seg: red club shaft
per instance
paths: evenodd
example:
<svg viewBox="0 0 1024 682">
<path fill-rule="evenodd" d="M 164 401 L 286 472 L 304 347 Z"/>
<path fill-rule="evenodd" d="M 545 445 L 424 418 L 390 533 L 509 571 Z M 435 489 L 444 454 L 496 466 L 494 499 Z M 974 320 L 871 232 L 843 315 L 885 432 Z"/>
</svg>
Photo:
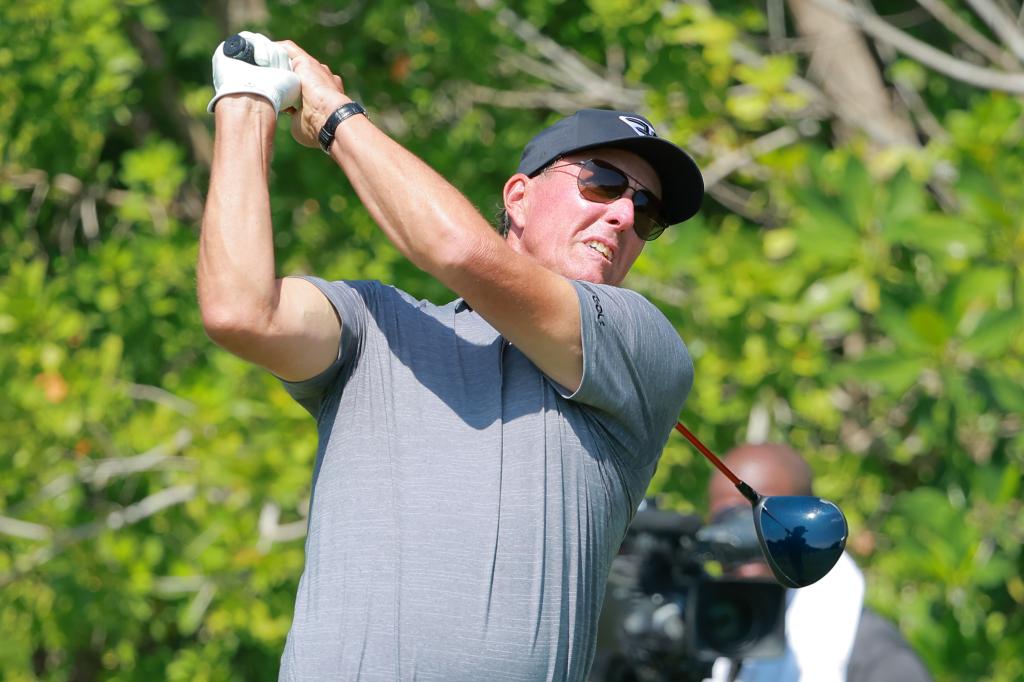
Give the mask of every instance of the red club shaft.
<svg viewBox="0 0 1024 682">
<path fill-rule="evenodd" d="M 761 496 L 738 477 L 713 453 L 688 429 L 680 422 L 677 421 L 675 428 L 692 444 L 728 478 L 745 497 L 755 505 Z"/>
</svg>

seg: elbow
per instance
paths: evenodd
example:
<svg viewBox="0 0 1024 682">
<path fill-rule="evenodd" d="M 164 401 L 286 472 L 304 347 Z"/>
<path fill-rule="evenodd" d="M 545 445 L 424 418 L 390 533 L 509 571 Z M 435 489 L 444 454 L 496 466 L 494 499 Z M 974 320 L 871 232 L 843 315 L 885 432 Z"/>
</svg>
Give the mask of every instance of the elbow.
<svg viewBox="0 0 1024 682">
<path fill-rule="evenodd" d="M 201 319 L 204 330 L 210 338 L 216 341 L 217 337 L 227 334 L 237 324 L 236 319 L 226 307 L 221 306 L 219 307 L 201 303 L 200 307 Z"/>
<path fill-rule="evenodd" d="M 431 267 L 425 269 L 449 286 L 467 276 L 479 275 L 479 270 L 490 270 L 494 267 L 496 259 L 500 261 L 503 244 L 496 233 L 491 232 L 469 237 L 463 236 L 457 239 L 447 239 L 436 242 L 428 257 Z"/>
<path fill-rule="evenodd" d="M 265 328 L 254 315 L 237 307 L 228 305 L 201 305 L 201 317 L 204 330 L 209 338 L 215 343 L 229 351 L 236 352 L 246 346 L 258 335 L 261 328 Z"/>
</svg>

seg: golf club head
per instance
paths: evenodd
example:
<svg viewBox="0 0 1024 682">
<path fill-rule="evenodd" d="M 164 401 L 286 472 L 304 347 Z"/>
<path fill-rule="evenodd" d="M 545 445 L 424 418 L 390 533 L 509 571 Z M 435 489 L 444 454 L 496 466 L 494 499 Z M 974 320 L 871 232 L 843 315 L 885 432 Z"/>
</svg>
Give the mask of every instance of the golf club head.
<svg viewBox="0 0 1024 682">
<path fill-rule="evenodd" d="M 848 534 L 847 522 L 841 510 L 832 502 L 813 496 L 770 496 L 761 498 L 753 507 L 754 524 L 763 553 L 776 579 L 783 585 L 793 588 L 805 587 L 821 579 L 832 569 L 844 550 Z"/>
</svg>

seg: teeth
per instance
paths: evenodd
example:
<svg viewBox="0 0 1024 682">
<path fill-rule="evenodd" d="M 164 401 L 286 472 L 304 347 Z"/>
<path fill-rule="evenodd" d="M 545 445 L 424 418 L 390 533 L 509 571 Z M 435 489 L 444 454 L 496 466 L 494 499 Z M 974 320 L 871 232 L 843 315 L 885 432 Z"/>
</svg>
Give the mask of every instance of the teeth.
<svg viewBox="0 0 1024 682">
<path fill-rule="evenodd" d="M 613 257 L 612 251 L 605 245 L 595 241 L 586 242 L 586 246 L 602 254 L 607 260 L 612 261 Z"/>
</svg>

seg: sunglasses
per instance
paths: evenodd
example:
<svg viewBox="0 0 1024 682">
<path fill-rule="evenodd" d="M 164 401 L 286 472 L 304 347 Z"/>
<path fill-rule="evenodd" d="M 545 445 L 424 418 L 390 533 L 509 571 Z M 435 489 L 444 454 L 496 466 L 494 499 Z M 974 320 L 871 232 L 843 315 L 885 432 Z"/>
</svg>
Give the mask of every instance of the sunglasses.
<svg viewBox="0 0 1024 682">
<path fill-rule="evenodd" d="M 643 187 L 638 181 L 608 162 L 596 158 L 584 161 L 565 162 L 548 168 L 555 169 L 574 165 L 581 169 L 577 176 L 577 186 L 581 196 L 589 201 L 606 204 L 621 198 L 630 187 L 630 179 L 638 186 L 633 190 L 632 201 L 634 209 L 634 231 L 642 240 L 651 241 L 659 237 L 668 226 L 664 216 L 660 200 L 649 190 Z"/>
</svg>

